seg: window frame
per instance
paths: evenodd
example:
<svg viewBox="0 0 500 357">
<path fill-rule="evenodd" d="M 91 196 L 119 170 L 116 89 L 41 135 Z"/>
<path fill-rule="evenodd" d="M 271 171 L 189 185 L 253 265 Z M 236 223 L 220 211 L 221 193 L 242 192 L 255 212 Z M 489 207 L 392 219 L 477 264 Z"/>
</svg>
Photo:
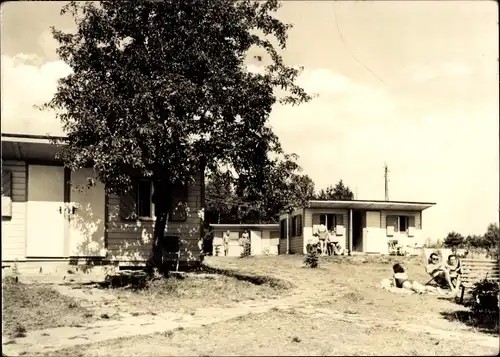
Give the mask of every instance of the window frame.
<svg viewBox="0 0 500 357">
<path fill-rule="evenodd" d="M 400 215 L 399 214 L 398 219 L 399 232 L 402 232 L 401 227 L 402 219 L 401 221 L 402 217 L 405 224 L 405 228 L 406 227 L 404 231 L 405 233 L 409 233 L 408 232 L 410 225 L 410 216 L 406 215 Z"/>
<path fill-rule="evenodd" d="M 397 233 L 403 233 L 408 234 L 410 226 L 410 220 L 411 216 L 409 215 L 387 215 L 386 218 L 386 229 L 390 226 L 392 226 L 387 222 L 389 221 L 388 217 L 395 217 L 396 219 L 396 224 L 394 227 L 394 232 Z M 402 217 L 404 221 L 406 229 L 405 230 L 401 230 L 401 222 Z"/>
<path fill-rule="evenodd" d="M 303 228 L 302 223 L 303 223 L 302 218 L 302 214 L 300 214 L 292 217 L 292 235 L 293 237 L 297 237 L 302 236 L 303 232 Z"/>
<path fill-rule="evenodd" d="M 324 216 L 325 217 L 324 224 L 327 228 L 328 231 L 333 231 L 336 229 L 337 223 L 337 214 L 333 213 L 320 213 L 319 215 L 320 225 L 322 221 L 322 216 Z M 332 217 L 333 224 L 329 229 L 329 215 L 331 219 Z"/>
</svg>

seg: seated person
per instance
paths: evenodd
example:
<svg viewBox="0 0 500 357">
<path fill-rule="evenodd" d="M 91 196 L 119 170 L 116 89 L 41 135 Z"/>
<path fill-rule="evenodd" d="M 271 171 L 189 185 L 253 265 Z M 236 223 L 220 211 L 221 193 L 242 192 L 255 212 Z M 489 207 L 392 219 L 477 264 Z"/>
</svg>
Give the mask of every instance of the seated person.
<svg viewBox="0 0 500 357">
<path fill-rule="evenodd" d="M 461 271 L 460 262 L 456 255 L 455 254 L 451 254 L 448 258 L 446 265 L 446 269 L 448 270 L 451 280 L 454 286 L 457 287 L 460 285 Z"/>
<path fill-rule="evenodd" d="M 456 292 L 458 285 L 456 288 L 453 284 L 448 270 L 445 265 L 441 261 L 439 256 L 435 251 L 429 256 L 428 263 L 426 266 L 426 270 L 428 274 L 432 276 L 437 283 L 443 286 L 450 288 L 451 292 Z"/>
<path fill-rule="evenodd" d="M 339 242 L 339 240 L 336 234 L 335 230 L 332 230 L 327 238 L 327 245 L 328 255 L 339 255 L 343 254 L 343 250 Z"/>
<path fill-rule="evenodd" d="M 393 274 L 394 281 L 394 285 L 398 288 L 410 290 L 414 291 L 418 293 L 422 293 L 426 291 L 426 288 L 418 282 L 410 280 L 403 265 L 401 263 L 397 263 L 393 265 L 393 269 L 394 275 Z"/>
</svg>

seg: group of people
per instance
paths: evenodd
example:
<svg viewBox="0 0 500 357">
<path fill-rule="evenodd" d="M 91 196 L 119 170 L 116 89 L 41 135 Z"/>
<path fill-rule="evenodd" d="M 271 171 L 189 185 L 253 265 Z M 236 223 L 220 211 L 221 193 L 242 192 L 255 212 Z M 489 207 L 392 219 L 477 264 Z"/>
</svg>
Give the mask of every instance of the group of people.
<svg viewBox="0 0 500 357">
<path fill-rule="evenodd" d="M 455 254 L 451 254 L 446 261 L 443 261 L 438 253 L 434 252 L 429 255 L 425 270 L 439 286 L 450 289 L 449 296 L 455 297 L 458 292 L 460 284 L 460 278 L 461 274 L 460 267 L 460 262 L 458 258 Z M 419 293 L 423 293 L 428 291 L 435 292 L 436 288 L 432 286 L 423 285 L 414 280 L 410 280 L 403 264 L 399 263 L 393 264 L 393 281 L 388 284 L 397 288 L 398 288 Z"/>
<path fill-rule="evenodd" d="M 213 227 L 210 227 L 208 232 L 203 239 L 200 244 L 200 250 L 204 252 L 204 254 L 209 255 L 213 255 L 215 250 L 215 255 L 221 255 L 222 252 L 224 256 L 229 256 L 229 243 L 231 239 L 231 234 L 230 230 L 225 231 L 222 238 L 214 237 Z M 248 230 L 245 230 L 242 234 L 239 240 L 239 245 L 243 246 L 246 242 L 250 242 L 250 235 Z"/>
<path fill-rule="evenodd" d="M 324 224 L 320 224 L 317 229 L 317 231 L 314 236 L 318 239 L 318 248 L 321 255 L 342 255 L 344 252 L 342 247 L 336 234 L 335 230 L 329 231 Z"/>
</svg>

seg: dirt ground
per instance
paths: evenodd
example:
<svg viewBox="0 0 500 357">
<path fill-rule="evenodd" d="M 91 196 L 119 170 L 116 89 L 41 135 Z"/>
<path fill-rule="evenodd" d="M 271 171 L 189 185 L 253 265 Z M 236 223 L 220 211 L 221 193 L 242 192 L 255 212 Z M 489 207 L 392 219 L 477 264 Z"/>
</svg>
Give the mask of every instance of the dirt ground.
<svg viewBox="0 0 500 357">
<path fill-rule="evenodd" d="M 272 311 L 268 313 L 251 315 L 243 319 L 236 319 L 199 328 L 193 328 L 148 336 L 110 341 L 106 346 L 93 345 L 82 350 L 76 347 L 58 352 L 58 356 L 103 356 L 107 355 L 148 356 L 209 356 L 239 355 L 253 356 L 322 355 L 326 356 L 339 355 L 494 355 L 498 349 L 460 343 L 455 339 L 444 339 L 426 332 L 408 332 L 396 326 L 386 326 L 381 323 L 357 323 L 342 321 L 332 316 L 312 316 L 292 310 L 290 311 Z"/>
<path fill-rule="evenodd" d="M 76 289 L 53 287 L 62 295 L 81 301 L 93 296 L 91 311 L 96 321 L 89 320 L 84 326 L 32 331 L 28 330 L 26 336 L 11 340 L 3 347 L 10 347 L 11 354 L 75 355 L 80 356 L 147 355 L 404 355 L 491 355 L 498 353 L 498 332 L 464 320 L 468 309 L 453 302 L 436 296 L 395 294 L 381 289 L 380 280 L 391 276 L 392 263 L 403 260 L 411 278 L 425 284 L 427 280 L 421 257 L 405 258 L 370 256 L 336 257 L 321 258 L 319 269 L 303 268 L 303 256 L 267 256 L 246 258 L 208 257 L 204 263 L 209 267 L 254 276 L 268 276 L 284 282 L 282 286 L 258 285 L 226 276 L 214 275 L 209 279 L 168 280 L 141 292 L 122 289 L 93 292 L 88 288 Z M 115 308 L 106 320 L 102 320 L 102 308 Z M 69 314 L 68 310 L 62 309 L 61 314 Z M 87 308 L 85 304 L 79 303 L 79 308 Z M 83 317 L 89 312 L 82 311 Z"/>
</svg>

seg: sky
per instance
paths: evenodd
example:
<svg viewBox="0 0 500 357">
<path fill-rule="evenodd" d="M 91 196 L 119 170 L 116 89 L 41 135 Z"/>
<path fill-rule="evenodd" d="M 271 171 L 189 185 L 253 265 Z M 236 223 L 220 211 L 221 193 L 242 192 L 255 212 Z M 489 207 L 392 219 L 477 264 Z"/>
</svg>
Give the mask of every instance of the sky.
<svg viewBox="0 0 500 357">
<path fill-rule="evenodd" d="M 384 200 L 384 163 L 388 164 L 390 200 L 436 202 L 435 206 L 423 212 L 423 229 L 430 240 L 443 239 L 450 230 L 465 234 L 484 234 L 488 224 L 499 220 L 499 126 L 498 15 L 497 2 L 488 1 L 285 1 L 277 15 L 282 21 L 293 24 L 284 56 L 287 65 L 303 65 L 305 69 L 297 82 L 317 98 L 298 107 L 275 106 L 269 120 L 285 150 L 299 155 L 299 163 L 320 189 L 342 180 L 355 192 L 357 199 Z M 50 33 L 50 25 L 71 32 L 74 28 L 72 18 L 58 14 L 63 2 L 3 2 L 1 9 L 1 104 L 2 132 L 61 135 L 60 126 L 53 113 L 37 111 L 32 105 L 49 101 L 56 89 L 56 80 L 70 73 L 70 68 L 59 59 L 55 51 L 57 46 Z"/>
</svg>

